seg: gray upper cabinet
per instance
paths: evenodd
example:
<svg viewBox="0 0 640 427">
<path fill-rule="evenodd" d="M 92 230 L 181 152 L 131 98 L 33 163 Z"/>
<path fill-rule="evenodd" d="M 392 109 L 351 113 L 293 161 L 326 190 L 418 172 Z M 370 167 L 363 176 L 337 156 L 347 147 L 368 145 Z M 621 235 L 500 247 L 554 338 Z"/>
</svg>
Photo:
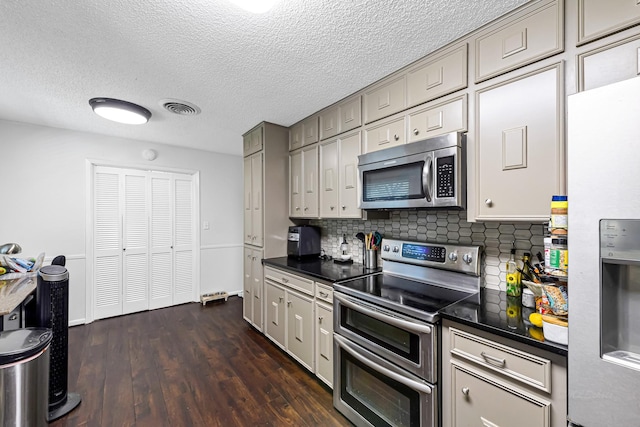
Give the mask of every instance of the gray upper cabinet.
<svg viewBox="0 0 640 427">
<path fill-rule="evenodd" d="M 640 74 L 640 34 L 633 37 L 614 44 L 578 55 L 578 67 L 579 71 L 578 86 L 579 91 L 592 89 L 639 76 Z"/>
<path fill-rule="evenodd" d="M 325 140 L 340 134 L 359 127 L 362 125 L 362 115 L 361 96 L 358 95 L 347 99 L 333 106 L 326 109 L 319 113 L 320 131 L 320 140 Z"/>
<path fill-rule="evenodd" d="M 578 0 L 578 37 L 577 44 L 581 45 L 640 23 L 640 4 L 638 1 L 622 0 Z"/>
<path fill-rule="evenodd" d="M 291 127 L 289 131 L 289 150 L 292 151 L 301 148 L 303 144 L 303 123 L 299 122 Z"/>
<path fill-rule="evenodd" d="M 534 10 L 527 9 L 522 13 L 505 22 L 500 21 L 497 25 L 489 27 L 479 35 L 475 43 L 475 81 L 480 82 L 561 52 L 564 50 L 564 32 L 563 28 L 564 14 L 564 2 L 559 0 L 541 2 Z"/>
<path fill-rule="evenodd" d="M 520 221 L 543 222 L 549 219 L 549 202 L 553 194 L 565 194 L 565 174 L 563 108 L 563 67 L 560 63 L 509 79 L 476 92 L 475 179 L 469 180 L 469 185 L 475 185 L 477 190 L 475 200 L 470 200 L 477 220 L 492 221 Z"/>
<path fill-rule="evenodd" d="M 263 127 L 258 127 L 243 136 L 243 151 L 244 156 L 248 156 L 262 150 L 263 146 Z"/>
<path fill-rule="evenodd" d="M 407 104 L 406 99 L 406 74 L 394 75 L 369 89 L 365 91 L 363 96 L 365 125 L 366 124 L 401 111 L 405 109 Z"/>
<path fill-rule="evenodd" d="M 430 57 L 408 70 L 407 75 L 407 88 L 408 106 L 412 107 L 467 87 L 467 43 L 434 58 Z"/>
</svg>

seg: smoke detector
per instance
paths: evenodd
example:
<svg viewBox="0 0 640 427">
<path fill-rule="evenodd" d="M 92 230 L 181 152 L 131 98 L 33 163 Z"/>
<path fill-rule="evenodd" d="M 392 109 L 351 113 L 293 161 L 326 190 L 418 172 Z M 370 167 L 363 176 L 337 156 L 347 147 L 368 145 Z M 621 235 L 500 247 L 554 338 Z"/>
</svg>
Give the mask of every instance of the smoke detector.
<svg viewBox="0 0 640 427">
<path fill-rule="evenodd" d="M 201 109 L 195 105 L 184 101 L 172 99 L 165 99 L 159 103 L 168 111 L 175 114 L 182 115 L 189 115 L 191 116 L 200 114 Z"/>
</svg>

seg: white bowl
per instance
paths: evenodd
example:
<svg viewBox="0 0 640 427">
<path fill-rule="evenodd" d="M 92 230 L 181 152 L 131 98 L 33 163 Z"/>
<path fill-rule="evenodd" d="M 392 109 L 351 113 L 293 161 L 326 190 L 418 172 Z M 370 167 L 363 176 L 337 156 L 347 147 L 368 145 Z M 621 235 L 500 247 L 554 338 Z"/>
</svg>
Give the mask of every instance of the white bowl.
<svg viewBox="0 0 640 427">
<path fill-rule="evenodd" d="M 545 340 L 554 342 L 565 345 L 568 345 L 568 327 L 558 325 L 546 322 L 543 319 L 543 331 Z"/>
<path fill-rule="evenodd" d="M 349 254 L 341 254 L 340 256 L 342 260 L 347 260 L 351 259 L 351 255 Z"/>
</svg>

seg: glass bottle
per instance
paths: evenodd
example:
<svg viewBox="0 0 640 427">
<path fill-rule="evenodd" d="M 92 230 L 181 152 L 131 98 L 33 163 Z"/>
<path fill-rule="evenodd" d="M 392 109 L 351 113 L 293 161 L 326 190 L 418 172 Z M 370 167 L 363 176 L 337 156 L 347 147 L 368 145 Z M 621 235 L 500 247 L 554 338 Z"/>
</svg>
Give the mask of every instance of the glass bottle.
<svg viewBox="0 0 640 427">
<path fill-rule="evenodd" d="M 522 260 L 523 264 L 522 269 L 522 275 L 521 273 L 522 278 L 527 279 L 525 280 L 533 281 L 533 274 L 530 268 L 530 259 L 531 255 L 528 251 L 523 254 L 523 258 Z"/>
<path fill-rule="evenodd" d="M 510 257 L 506 264 L 506 278 L 507 282 L 506 286 L 507 294 L 508 296 L 519 297 L 521 296 L 521 287 L 520 276 L 515 259 L 515 255 L 516 249 L 512 248 L 510 253 Z"/>
</svg>

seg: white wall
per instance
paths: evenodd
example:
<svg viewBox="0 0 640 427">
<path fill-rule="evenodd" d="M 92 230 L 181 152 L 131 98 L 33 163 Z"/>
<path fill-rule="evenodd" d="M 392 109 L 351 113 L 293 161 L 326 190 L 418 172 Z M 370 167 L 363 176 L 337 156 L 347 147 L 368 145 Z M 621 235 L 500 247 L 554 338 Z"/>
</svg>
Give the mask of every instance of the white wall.
<svg viewBox="0 0 640 427">
<path fill-rule="evenodd" d="M 242 157 L 191 149 L 185 149 L 159 144 L 5 121 L 0 120 L 0 204 L 0 243 L 15 242 L 23 246 L 22 256 L 29 257 L 45 252 L 48 260 L 59 254 L 65 254 L 70 275 L 70 301 L 69 316 L 70 324 L 84 324 L 86 309 L 86 280 L 85 275 L 87 259 L 85 246 L 87 193 L 86 174 L 87 159 L 102 161 L 115 165 L 161 170 L 168 168 L 200 172 L 200 232 L 201 250 L 200 293 L 222 290 L 235 293 L 242 290 L 242 235 L 243 220 Z M 142 150 L 151 148 L 158 152 L 157 160 L 150 162 L 143 159 Z M 201 230 L 204 220 L 210 223 L 210 230 Z M 241 144 L 240 135 L 237 140 L 228 142 Z"/>
</svg>

